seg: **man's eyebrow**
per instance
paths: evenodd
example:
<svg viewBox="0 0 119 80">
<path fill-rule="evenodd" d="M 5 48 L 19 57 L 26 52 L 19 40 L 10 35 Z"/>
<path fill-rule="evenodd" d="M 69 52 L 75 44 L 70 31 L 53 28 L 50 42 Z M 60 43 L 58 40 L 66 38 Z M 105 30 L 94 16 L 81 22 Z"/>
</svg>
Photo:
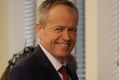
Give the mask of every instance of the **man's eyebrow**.
<svg viewBox="0 0 119 80">
<path fill-rule="evenodd" d="M 65 28 L 65 26 L 61 25 L 56 25 L 53 27 Z"/>
</svg>

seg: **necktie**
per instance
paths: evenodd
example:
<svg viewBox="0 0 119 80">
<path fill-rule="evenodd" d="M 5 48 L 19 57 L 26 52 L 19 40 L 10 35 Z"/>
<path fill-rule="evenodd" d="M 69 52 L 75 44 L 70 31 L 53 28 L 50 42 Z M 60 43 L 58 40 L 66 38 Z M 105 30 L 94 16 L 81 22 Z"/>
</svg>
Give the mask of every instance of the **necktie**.
<svg viewBox="0 0 119 80">
<path fill-rule="evenodd" d="M 63 66 L 58 70 L 63 76 L 63 80 L 69 80 L 68 72 L 67 71 L 65 66 Z"/>
</svg>

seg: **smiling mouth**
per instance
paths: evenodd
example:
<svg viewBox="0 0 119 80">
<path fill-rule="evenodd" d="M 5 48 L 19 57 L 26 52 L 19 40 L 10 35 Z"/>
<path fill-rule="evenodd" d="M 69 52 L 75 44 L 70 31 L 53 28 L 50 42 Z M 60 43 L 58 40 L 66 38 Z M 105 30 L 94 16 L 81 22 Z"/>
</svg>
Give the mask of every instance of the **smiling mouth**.
<svg viewBox="0 0 119 80">
<path fill-rule="evenodd" d="M 69 47 L 71 45 L 68 43 L 57 43 L 59 46 L 64 47 Z"/>
</svg>

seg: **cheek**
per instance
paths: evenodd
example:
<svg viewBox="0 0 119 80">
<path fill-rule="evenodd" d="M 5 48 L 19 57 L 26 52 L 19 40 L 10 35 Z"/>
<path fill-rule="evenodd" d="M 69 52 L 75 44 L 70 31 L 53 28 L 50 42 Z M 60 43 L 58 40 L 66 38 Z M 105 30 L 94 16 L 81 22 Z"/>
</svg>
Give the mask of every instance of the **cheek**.
<svg viewBox="0 0 119 80">
<path fill-rule="evenodd" d="M 76 35 L 72 35 L 71 38 L 73 41 L 76 41 L 77 36 Z"/>
<path fill-rule="evenodd" d="M 54 37 L 50 35 L 46 35 L 46 37 L 45 35 L 43 39 L 45 42 L 46 43 L 51 45 L 54 41 L 56 39 Z"/>
</svg>

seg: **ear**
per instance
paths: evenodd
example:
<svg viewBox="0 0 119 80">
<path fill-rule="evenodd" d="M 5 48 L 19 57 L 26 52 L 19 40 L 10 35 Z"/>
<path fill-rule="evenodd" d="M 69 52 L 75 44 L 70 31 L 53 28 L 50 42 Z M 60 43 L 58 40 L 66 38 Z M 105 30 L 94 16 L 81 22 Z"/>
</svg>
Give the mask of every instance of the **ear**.
<svg viewBox="0 0 119 80">
<path fill-rule="evenodd" d="M 35 30 L 38 37 L 40 37 L 41 34 L 42 36 L 43 26 L 39 23 L 35 25 Z"/>
<path fill-rule="evenodd" d="M 37 34 L 41 28 L 41 26 L 38 22 L 35 26 L 35 30 Z"/>
</svg>

